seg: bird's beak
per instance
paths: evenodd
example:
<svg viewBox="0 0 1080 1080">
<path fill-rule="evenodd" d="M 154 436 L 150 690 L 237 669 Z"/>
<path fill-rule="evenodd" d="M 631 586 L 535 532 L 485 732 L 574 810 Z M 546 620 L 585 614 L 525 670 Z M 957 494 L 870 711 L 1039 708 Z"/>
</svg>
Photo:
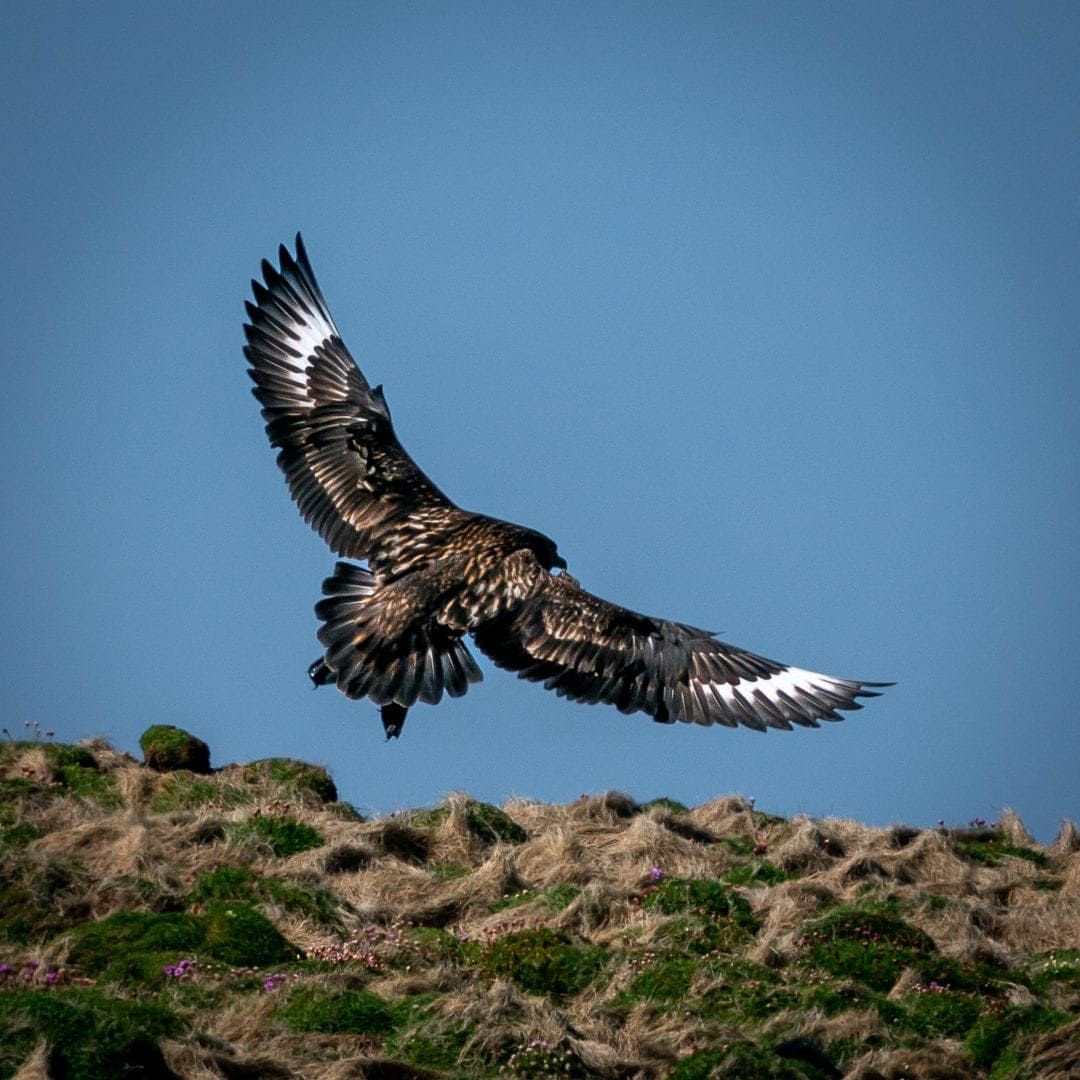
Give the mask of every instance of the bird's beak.
<svg viewBox="0 0 1080 1080">
<path fill-rule="evenodd" d="M 552 562 L 553 567 L 565 570 L 568 564 L 561 556 L 555 555 Z"/>
</svg>

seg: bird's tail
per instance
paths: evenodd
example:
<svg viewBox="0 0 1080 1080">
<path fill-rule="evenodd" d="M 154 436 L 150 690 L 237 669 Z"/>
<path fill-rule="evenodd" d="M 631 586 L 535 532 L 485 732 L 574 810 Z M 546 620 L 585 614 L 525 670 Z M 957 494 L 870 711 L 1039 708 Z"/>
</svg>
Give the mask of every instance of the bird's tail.
<svg viewBox="0 0 1080 1080">
<path fill-rule="evenodd" d="M 370 570 L 339 561 L 332 576 L 323 582 L 324 597 L 314 608 L 322 624 L 317 636 L 326 649 L 324 656 L 311 665 L 308 672 L 317 686 L 334 682 L 351 699 L 369 698 L 383 708 L 389 738 L 400 731 L 406 709 L 416 703 L 438 704 L 444 692 L 454 697 L 463 696 L 470 684 L 482 680 L 482 673 L 458 634 L 423 613 L 423 605 L 415 602 L 415 594 L 404 581 L 379 586 Z"/>
</svg>

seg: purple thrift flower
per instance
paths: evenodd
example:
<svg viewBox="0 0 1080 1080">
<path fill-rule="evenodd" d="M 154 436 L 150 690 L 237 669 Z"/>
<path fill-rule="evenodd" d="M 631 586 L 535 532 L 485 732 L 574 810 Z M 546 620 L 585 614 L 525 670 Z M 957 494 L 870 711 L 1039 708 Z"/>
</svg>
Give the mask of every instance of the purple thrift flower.
<svg viewBox="0 0 1080 1080">
<path fill-rule="evenodd" d="M 58 972 L 48 972 L 45 976 L 45 982 L 50 985 L 53 985 L 59 982 L 60 976 Z"/>
<path fill-rule="evenodd" d="M 176 967 L 173 965 L 166 965 L 163 970 L 166 975 L 170 976 L 174 976 L 176 973 Z"/>
<path fill-rule="evenodd" d="M 662 881 L 664 874 L 663 870 L 659 867 L 654 866 L 650 870 L 650 879 L 655 883 Z"/>
</svg>

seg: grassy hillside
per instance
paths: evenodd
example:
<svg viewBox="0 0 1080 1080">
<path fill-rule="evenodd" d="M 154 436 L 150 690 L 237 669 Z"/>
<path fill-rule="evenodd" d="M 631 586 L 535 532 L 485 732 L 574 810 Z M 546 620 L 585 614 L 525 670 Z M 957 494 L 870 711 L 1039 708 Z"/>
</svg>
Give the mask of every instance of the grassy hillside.
<svg viewBox="0 0 1080 1080">
<path fill-rule="evenodd" d="M 995 824 L 936 830 L 874 829 L 846 820 L 780 819 L 731 796 L 690 810 L 666 798 L 643 804 L 613 793 L 556 806 L 513 799 L 500 809 L 457 794 L 438 806 L 368 821 L 340 801 L 325 769 L 275 758 L 203 772 L 180 769 L 160 741 L 147 744 L 148 766 L 97 742 L 78 746 L 6 741 L 0 750 L 0 1077 L 369 1078 L 445 1077 L 826 1078 L 1060 1078 L 1080 1076 L 1080 836 L 1067 824 L 1051 847 L 1036 845 L 1013 814 Z"/>
</svg>

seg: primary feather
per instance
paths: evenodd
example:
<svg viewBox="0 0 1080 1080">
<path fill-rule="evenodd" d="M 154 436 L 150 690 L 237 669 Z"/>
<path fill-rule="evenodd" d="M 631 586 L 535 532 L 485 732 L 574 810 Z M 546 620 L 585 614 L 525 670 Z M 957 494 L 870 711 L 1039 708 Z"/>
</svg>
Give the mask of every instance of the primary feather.
<svg viewBox="0 0 1080 1080">
<path fill-rule="evenodd" d="M 387 738 L 399 736 L 408 709 L 418 701 L 436 705 L 444 692 L 458 697 L 483 676 L 463 640 L 467 634 L 497 664 L 577 702 L 613 704 L 625 713 L 644 712 L 658 721 L 788 729 L 836 719 L 887 684 L 837 678 L 785 665 L 724 643 L 706 631 L 633 612 L 584 591 L 566 569 L 553 541 L 537 531 L 458 508 L 429 480 L 398 442 L 381 386 L 371 387 L 346 349 L 322 295 L 298 233 L 295 256 L 281 245 L 278 269 L 263 261 L 263 282 L 253 281 L 245 353 L 272 447 L 301 514 L 339 556 L 368 562 L 367 569 L 339 561 L 316 608 L 324 654 L 308 668 L 315 685 L 334 683 L 351 698 L 367 697 L 380 706 Z"/>
</svg>

